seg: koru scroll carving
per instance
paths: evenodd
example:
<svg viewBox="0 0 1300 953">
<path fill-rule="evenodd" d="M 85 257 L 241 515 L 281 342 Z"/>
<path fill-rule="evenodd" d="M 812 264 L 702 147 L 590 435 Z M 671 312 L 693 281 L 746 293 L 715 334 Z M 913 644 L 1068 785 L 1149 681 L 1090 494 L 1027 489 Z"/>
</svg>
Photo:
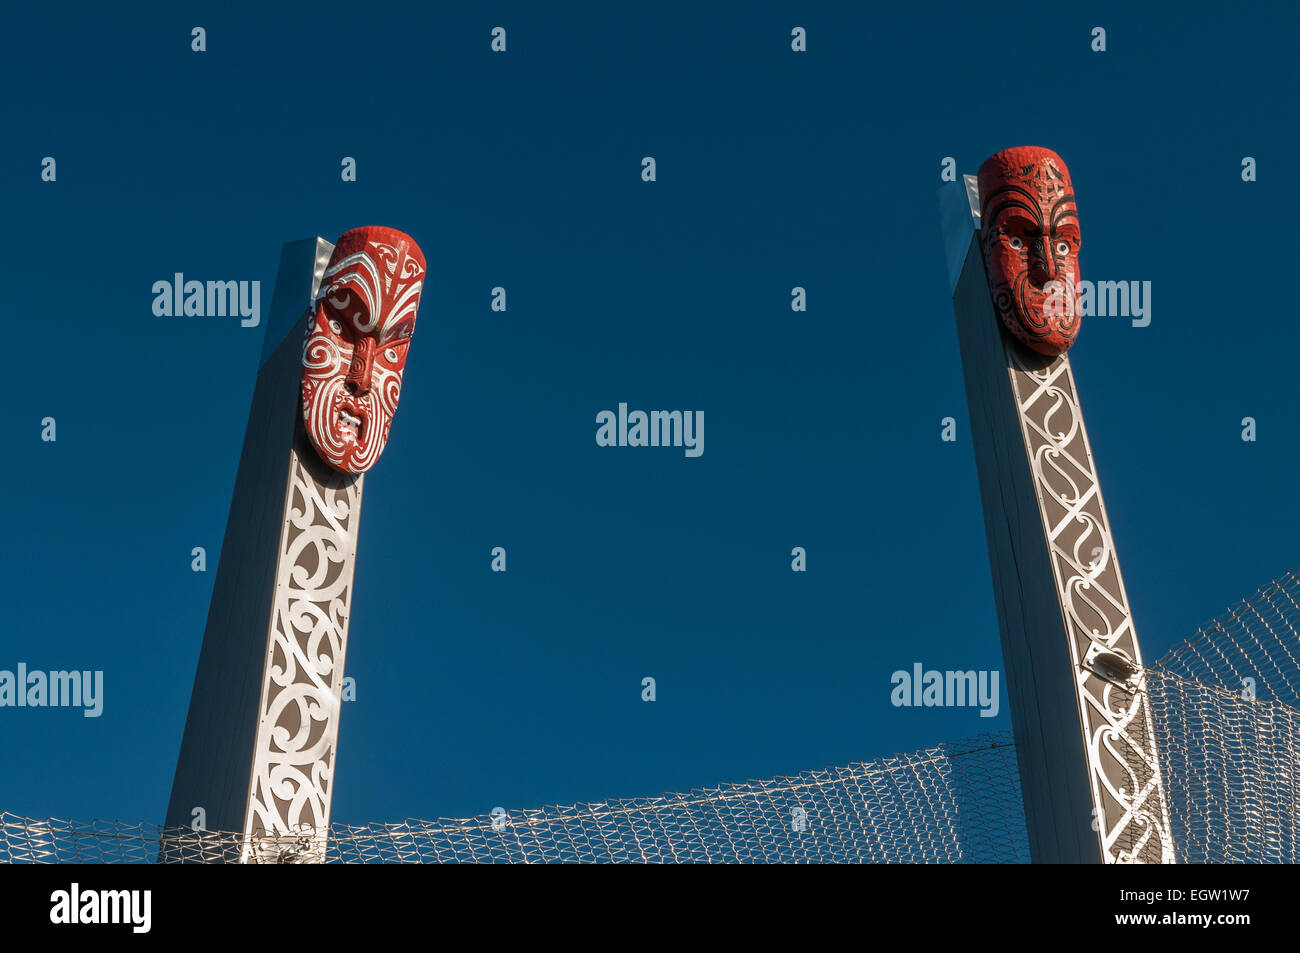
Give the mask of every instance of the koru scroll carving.
<svg viewBox="0 0 1300 953">
<path fill-rule="evenodd" d="M 1066 165 L 1054 151 L 1038 147 L 1016 147 L 994 154 L 979 169 L 980 243 L 995 313 L 1006 332 L 1001 338 L 1070 650 L 1097 831 L 1105 861 L 1113 863 L 1174 863 L 1174 853 L 1140 651 L 1068 357 L 1063 353 L 1074 343 L 1080 327 L 1078 254 L 1081 237 L 1073 187 Z"/>
<path fill-rule="evenodd" d="M 246 830 L 253 859 L 263 859 L 270 849 L 281 853 L 285 835 L 323 834 L 328 826 L 362 490 L 362 477 L 345 475 L 326 468 L 300 433 L 293 450 L 258 723 Z"/>
<path fill-rule="evenodd" d="M 1150 709 L 1137 639 L 1068 358 L 1049 359 L 1029 352 L 1004 338 L 1013 388 L 1069 642 L 1098 831 L 1106 860 L 1118 863 L 1171 863 L 1175 860 Z"/>
</svg>

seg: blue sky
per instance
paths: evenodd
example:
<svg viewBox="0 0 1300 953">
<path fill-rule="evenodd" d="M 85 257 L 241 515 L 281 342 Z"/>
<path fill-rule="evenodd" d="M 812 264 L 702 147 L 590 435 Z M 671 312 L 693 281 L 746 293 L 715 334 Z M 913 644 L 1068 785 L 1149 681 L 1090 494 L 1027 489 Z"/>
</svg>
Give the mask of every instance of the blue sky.
<svg viewBox="0 0 1300 953">
<path fill-rule="evenodd" d="M 1295 235 L 1295 9 L 1292 5 L 1110 4 L 987 7 L 772 4 L 587 7 L 526 4 L 411 12 L 325 4 L 13 10 L 3 80 L 4 321 L 9 334 L 0 668 L 103 669 L 105 712 L 0 708 L 0 809 L 35 816 L 161 820 L 169 793 L 262 341 L 235 319 L 154 317 L 152 282 L 172 277 L 261 280 L 266 311 L 281 242 L 370 223 L 399 227 L 421 243 L 430 269 L 392 439 L 366 484 L 347 668 L 359 695 L 343 709 L 333 818 L 356 823 L 639 795 L 864 760 L 1010 725 L 968 709 L 892 708 L 890 673 L 911 667 L 1001 669 L 997 624 L 935 195 L 943 156 L 967 173 L 1007 145 L 1048 145 L 1070 164 L 1081 212 L 1083 278 L 1152 281 L 1152 324 L 1089 318 L 1071 354 L 1143 649 L 1150 659 L 1296 561 Z M 618 406 L 705 411 L 706 452 L 597 447 L 595 414 Z M 508 573 L 489 572 L 491 547 L 507 547 Z M 209 572 L 190 571 L 191 547 L 208 547 Z M 808 53 L 790 52 L 791 27 L 807 28 Z M 507 53 L 489 51 L 491 27 L 507 28 Z M 341 157 L 357 158 L 358 182 L 340 182 Z M 791 547 L 807 548 L 808 572 L 790 572 Z M 190 51 L 190 28 L 207 28 L 207 53 Z M 939 441 L 944 416 L 958 419 L 958 442 Z M 808 312 L 789 310 L 794 285 L 807 288 Z M 41 157 L 57 158 L 57 182 L 40 181 Z M 1242 157 L 1258 159 L 1258 182 L 1241 182 Z M 496 285 L 508 289 L 508 312 L 488 309 Z M 1107 52 L 1090 51 L 1092 27 L 1107 29 Z M 1257 442 L 1240 440 L 1242 417 L 1257 418 Z M 645 675 L 657 678 L 657 702 L 640 701 Z M 640 180 L 645 155 L 657 158 L 657 182 Z M 57 442 L 40 441 L 45 416 L 57 418 Z"/>
</svg>

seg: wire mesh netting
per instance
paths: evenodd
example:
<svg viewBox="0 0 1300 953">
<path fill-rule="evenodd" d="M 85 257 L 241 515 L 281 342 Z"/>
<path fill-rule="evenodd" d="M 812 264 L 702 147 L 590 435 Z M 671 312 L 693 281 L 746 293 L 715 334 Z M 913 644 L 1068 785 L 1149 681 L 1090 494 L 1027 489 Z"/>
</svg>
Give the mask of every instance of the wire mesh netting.
<svg viewBox="0 0 1300 953">
<path fill-rule="evenodd" d="M 42 822 L 0 813 L 0 859 L 21 862 L 152 862 L 159 859 L 184 861 L 327 862 L 801 862 L 1000 862 L 1029 860 L 1012 736 L 1006 732 L 877 761 L 769 780 L 731 784 L 658 797 L 552 807 L 460 820 L 421 821 L 355 826 L 335 823 L 323 843 L 308 832 L 296 837 L 267 838 L 245 845 L 243 835 L 162 829 L 152 824 Z"/>
<path fill-rule="evenodd" d="M 1022 862 L 1030 860 L 1012 732 L 999 732 L 876 761 L 649 798 L 614 800 L 460 819 L 363 825 L 332 824 L 327 833 L 311 832 L 247 841 L 242 834 L 165 830 L 155 825 L 30 819 L 0 812 L 0 862 L 362 862 Z M 1177 858 L 1181 862 L 1296 862 L 1300 765 L 1300 578 L 1292 570 L 1201 629 L 1147 670 L 1146 688 L 1151 702 Z"/>
<path fill-rule="evenodd" d="M 1175 647 L 1150 669 L 1147 686 L 1153 707 L 1172 832 L 1180 862 L 1297 862 L 1300 858 L 1297 829 L 1300 825 L 1300 635 L 1300 579 L 1293 570 L 1258 591 Z"/>
</svg>

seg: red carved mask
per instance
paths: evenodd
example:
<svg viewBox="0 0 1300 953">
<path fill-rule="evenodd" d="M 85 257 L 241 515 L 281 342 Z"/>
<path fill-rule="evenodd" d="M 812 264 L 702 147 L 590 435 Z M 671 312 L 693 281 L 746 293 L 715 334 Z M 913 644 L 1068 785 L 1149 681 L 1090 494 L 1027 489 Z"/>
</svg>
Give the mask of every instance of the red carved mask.
<svg viewBox="0 0 1300 953">
<path fill-rule="evenodd" d="M 1069 173 L 1062 159 L 1050 149 L 1030 146 L 1006 149 L 988 158 L 979 168 L 978 177 L 983 255 L 995 309 L 1006 329 L 1029 348 L 1048 356 L 1060 355 L 1074 343 L 1080 326 L 1078 254 L 1081 242 L 1077 210 Z"/>
<path fill-rule="evenodd" d="M 382 227 L 363 227 L 347 231 L 338 239 L 322 280 L 304 349 L 301 389 L 305 429 L 314 448 L 329 465 L 342 472 L 361 473 L 372 467 L 384 449 L 400 394 L 402 379 L 426 269 L 425 258 L 413 239 L 400 231 Z"/>
</svg>

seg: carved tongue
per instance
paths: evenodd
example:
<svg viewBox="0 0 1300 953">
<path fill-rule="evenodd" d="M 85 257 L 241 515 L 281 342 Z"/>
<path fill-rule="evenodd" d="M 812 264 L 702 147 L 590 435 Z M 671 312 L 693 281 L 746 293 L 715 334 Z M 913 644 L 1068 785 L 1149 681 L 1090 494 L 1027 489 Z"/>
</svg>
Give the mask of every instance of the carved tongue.
<svg viewBox="0 0 1300 953">
<path fill-rule="evenodd" d="M 345 436 L 358 437 L 360 432 L 361 424 L 360 418 L 356 417 L 344 410 L 340 410 L 338 416 L 338 421 L 339 427 Z"/>
</svg>

